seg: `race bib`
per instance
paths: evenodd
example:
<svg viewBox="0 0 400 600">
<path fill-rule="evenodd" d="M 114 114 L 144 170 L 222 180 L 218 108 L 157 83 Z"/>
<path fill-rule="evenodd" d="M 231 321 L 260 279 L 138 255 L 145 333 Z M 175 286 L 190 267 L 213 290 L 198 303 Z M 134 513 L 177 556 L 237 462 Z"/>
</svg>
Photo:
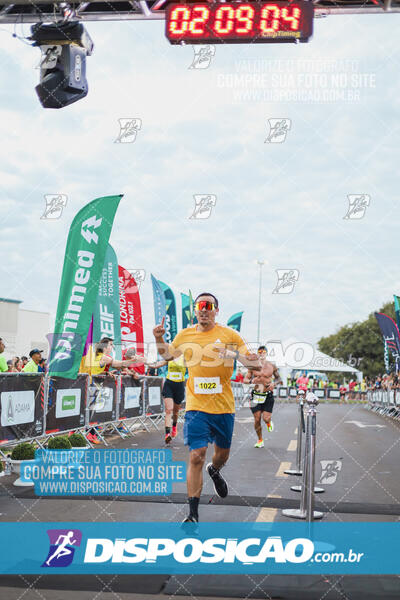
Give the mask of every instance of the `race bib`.
<svg viewBox="0 0 400 600">
<path fill-rule="evenodd" d="M 179 372 L 173 371 L 169 373 L 167 378 L 173 381 L 179 382 L 183 381 L 183 377 L 181 373 Z"/>
<path fill-rule="evenodd" d="M 194 390 L 196 394 L 218 394 L 222 393 L 222 386 L 220 382 L 220 377 L 204 378 L 198 377 L 194 377 Z"/>
<path fill-rule="evenodd" d="M 257 404 L 260 403 L 264 403 L 266 399 L 266 397 L 267 396 L 255 393 L 252 396 L 252 398 L 253 402 Z"/>
</svg>

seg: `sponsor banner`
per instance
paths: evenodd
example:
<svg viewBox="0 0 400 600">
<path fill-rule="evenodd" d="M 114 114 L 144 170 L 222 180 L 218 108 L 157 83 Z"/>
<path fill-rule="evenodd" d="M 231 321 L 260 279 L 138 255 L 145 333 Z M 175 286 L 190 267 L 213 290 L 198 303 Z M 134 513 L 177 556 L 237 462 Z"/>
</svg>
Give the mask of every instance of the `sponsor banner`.
<svg viewBox="0 0 400 600">
<path fill-rule="evenodd" d="M 243 315 L 243 311 L 236 313 L 229 318 L 227 323 L 227 327 L 228 326 L 239 332 L 240 332 L 242 316 Z M 236 360 L 234 361 L 233 372 L 231 378 L 233 381 L 236 377 L 237 366 L 237 362 Z"/>
<path fill-rule="evenodd" d="M 191 309 L 189 300 L 189 296 L 187 294 L 181 293 L 182 315 L 182 329 L 186 328 L 191 325 Z"/>
<path fill-rule="evenodd" d="M 131 376 L 121 376 L 121 397 L 119 409 L 119 418 L 132 418 L 142 416 L 144 411 L 143 381 L 135 379 Z"/>
<path fill-rule="evenodd" d="M 242 573 L 248 576 L 255 574 L 292 574 L 355 575 L 398 574 L 398 559 L 400 548 L 400 523 L 337 523 L 313 523 L 312 529 L 307 523 L 210 523 L 188 524 L 154 522 L 146 523 L 73 522 L 21 523 L 0 523 L 1 538 L 8 541 L 0 547 L 0 573 L 5 574 L 129 574 L 184 573 L 225 574 Z"/>
<path fill-rule="evenodd" d="M 44 377 L 40 374 L 13 374 L 11 375 L 0 375 L 0 444 L 9 441 L 39 436 L 43 434 L 44 426 Z"/>
<path fill-rule="evenodd" d="M 279 387 L 279 397 L 282 398 L 286 398 L 288 394 L 288 388 L 286 387 Z M 289 394 L 290 396 L 290 391 Z"/>
<path fill-rule="evenodd" d="M 163 402 L 161 393 L 162 391 L 163 379 L 158 377 L 146 377 L 144 388 L 145 404 L 145 415 L 159 414 L 163 412 Z"/>
<path fill-rule="evenodd" d="M 382 313 L 374 313 L 382 334 L 385 346 L 385 352 L 390 351 L 395 361 L 395 369 L 396 371 L 400 370 L 400 333 L 395 321 L 390 317 Z M 388 360 L 386 366 L 388 372 Z"/>
<path fill-rule="evenodd" d="M 398 329 L 400 330 L 400 297 L 396 295 L 394 295 L 394 301 L 396 320 Z"/>
<path fill-rule="evenodd" d="M 197 318 L 195 315 L 194 308 L 194 301 L 192 293 L 190 289 L 189 290 L 189 303 L 191 319 L 191 325 L 194 325 L 198 323 Z"/>
<path fill-rule="evenodd" d="M 165 339 L 171 341 L 175 338 L 178 332 L 177 321 L 176 304 L 175 297 L 170 287 L 166 284 L 159 280 L 158 281 L 159 285 L 163 291 L 165 299 L 166 314 L 165 323 L 166 334 L 165 335 Z"/>
<path fill-rule="evenodd" d="M 108 244 L 103 268 L 101 273 L 97 298 L 93 314 L 93 339 L 96 344 L 104 337 L 112 338 L 114 343 L 113 352 L 113 358 L 120 360 L 122 355 L 121 348 L 120 300 L 119 289 L 118 264 L 116 255 L 111 245 Z"/>
<path fill-rule="evenodd" d="M 122 195 L 97 198 L 82 208 L 75 217 L 70 228 L 66 245 L 64 264 L 61 278 L 54 334 L 50 336 L 49 375 L 75 379 L 78 373 L 97 295 L 108 243 L 116 211 Z"/>
<path fill-rule="evenodd" d="M 120 310 L 121 338 L 123 351 L 132 348 L 139 354 L 143 354 L 144 348 L 144 340 L 142 314 L 139 289 L 133 276 L 125 269 L 121 266 L 118 267 L 119 279 Z M 138 373 L 145 374 L 145 369 L 144 364 L 137 364 L 133 366 Z"/>
<path fill-rule="evenodd" d="M 227 323 L 227 327 L 228 326 L 239 332 L 240 332 L 242 316 L 243 315 L 243 311 L 236 313 L 229 318 Z"/>
<path fill-rule="evenodd" d="M 63 431 L 83 427 L 85 423 L 85 400 L 87 391 L 88 377 L 80 373 L 75 380 L 60 378 L 50 378 L 49 385 L 48 402 L 46 420 L 46 432 Z"/>
<path fill-rule="evenodd" d="M 327 397 L 329 398 L 336 399 L 340 399 L 340 391 L 339 389 L 335 389 L 327 388 Z"/>
<path fill-rule="evenodd" d="M 315 388 L 312 390 L 315 395 L 319 398 L 325 398 L 325 389 L 323 388 Z"/>
<path fill-rule="evenodd" d="M 93 376 L 92 381 L 88 387 L 88 395 L 87 400 L 89 412 L 89 425 L 94 425 L 98 423 L 104 423 L 114 421 L 116 420 L 117 400 L 117 380 L 113 377 L 109 375 L 104 376 Z"/>
</svg>

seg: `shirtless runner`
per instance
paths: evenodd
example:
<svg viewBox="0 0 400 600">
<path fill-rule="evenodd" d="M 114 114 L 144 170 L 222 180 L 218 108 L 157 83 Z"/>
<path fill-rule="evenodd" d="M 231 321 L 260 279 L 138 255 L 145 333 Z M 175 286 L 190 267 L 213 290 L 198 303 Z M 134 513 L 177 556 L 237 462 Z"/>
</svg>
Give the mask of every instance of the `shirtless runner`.
<svg viewBox="0 0 400 600">
<path fill-rule="evenodd" d="M 254 427 L 258 437 L 255 448 L 264 448 L 264 443 L 262 433 L 261 415 L 266 425 L 269 432 L 273 432 L 273 424 L 271 419 L 274 403 L 273 389 L 276 383 L 282 383 L 277 367 L 267 360 L 267 351 L 265 346 L 260 346 L 257 352 L 261 362 L 261 371 L 248 371 L 244 379 L 244 383 L 250 383 L 255 384 L 251 394 L 250 407 L 254 417 Z"/>
</svg>

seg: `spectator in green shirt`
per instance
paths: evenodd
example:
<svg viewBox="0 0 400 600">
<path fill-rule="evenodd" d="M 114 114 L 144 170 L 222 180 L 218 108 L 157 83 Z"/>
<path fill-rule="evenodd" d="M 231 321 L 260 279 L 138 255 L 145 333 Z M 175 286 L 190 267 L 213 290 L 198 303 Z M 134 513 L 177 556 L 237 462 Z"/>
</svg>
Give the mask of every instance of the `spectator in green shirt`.
<svg viewBox="0 0 400 600">
<path fill-rule="evenodd" d="M 22 372 L 37 373 L 38 371 L 38 365 L 40 360 L 42 359 L 41 352 L 43 352 L 36 348 L 29 353 L 30 359 L 27 364 L 26 364 L 22 370 Z"/>
<path fill-rule="evenodd" d="M 7 362 L 4 356 L 2 355 L 4 351 L 5 347 L 5 345 L 1 337 L 0 340 L 0 372 L 6 372 L 8 371 L 8 367 Z"/>
</svg>

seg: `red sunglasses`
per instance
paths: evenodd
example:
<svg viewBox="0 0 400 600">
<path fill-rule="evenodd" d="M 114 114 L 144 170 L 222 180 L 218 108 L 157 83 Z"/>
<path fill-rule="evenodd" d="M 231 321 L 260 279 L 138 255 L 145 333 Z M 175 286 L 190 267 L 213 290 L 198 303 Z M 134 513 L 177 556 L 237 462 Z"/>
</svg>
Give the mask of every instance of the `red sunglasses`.
<svg viewBox="0 0 400 600">
<path fill-rule="evenodd" d="M 196 310 L 200 311 L 205 309 L 206 310 L 211 311 L 216 309 L 216 305 L 214 303 L 207 301 L 199 301 L 195 303 L 195 310 Z"/>
</svg>

